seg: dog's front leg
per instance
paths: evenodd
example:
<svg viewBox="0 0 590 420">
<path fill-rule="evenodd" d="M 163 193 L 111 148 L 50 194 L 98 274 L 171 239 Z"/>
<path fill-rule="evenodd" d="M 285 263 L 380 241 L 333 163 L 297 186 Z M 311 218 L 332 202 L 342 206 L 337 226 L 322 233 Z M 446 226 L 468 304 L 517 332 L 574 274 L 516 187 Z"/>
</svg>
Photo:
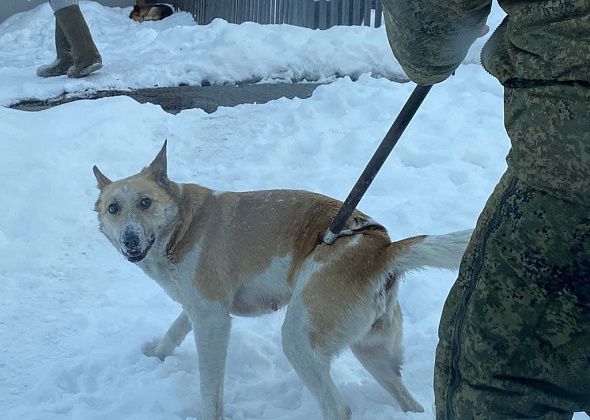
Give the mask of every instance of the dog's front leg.
<svg viewBox="0 0 590 420">
<path fill-rule="evenodd" d="M 187 314 L 184 310 L 171 325 L 161 340 L 145 344 L 143 348 L 143 351 L 146 356 L 153 357 L 159 357 L 162 361 L 166 357 L 172 354 L 175 348 L 179 346 L 192 328 L 192 324 Z"/>
<path fill-rule="evenodd" d="M 192 320 L 199 360 L 200 384 L 203 420 L 223 420 L 223 390 L 225 363 L 231 323 L 231 318 L 227 309 L 216 303 L 200 305 L 198 309 L 190 311 L 191 322 Z"/>
</svg>

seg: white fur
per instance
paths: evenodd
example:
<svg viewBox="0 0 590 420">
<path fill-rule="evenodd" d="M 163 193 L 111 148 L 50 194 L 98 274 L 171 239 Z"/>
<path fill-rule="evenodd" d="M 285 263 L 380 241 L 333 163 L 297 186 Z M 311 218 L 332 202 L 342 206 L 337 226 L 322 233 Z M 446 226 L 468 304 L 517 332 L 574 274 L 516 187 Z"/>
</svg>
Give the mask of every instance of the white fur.
<svg viewBox="0 0 590 420">
<path fill-rule="evenodd" d="M 471 237 L 473 230 L 469 229 L 455 232 L 443 235 L 436 235 L 426 236 L 424 240 L 410 247 L 407 252 L 396 258 L 395 265 L 401 272 L 406 272 L 423 268 L 427 266 L 445 269 L 454 270 L 458 269 L 467 244 Z"/>
<path fill-rule="evenodd" d="M 180 345 L 186 336 L 192 329 L 192 324 L 186 312 L 183 310 L 181 313 L 165 333 L 163 338 L 154 342 L 146 343 L 143 347 L 143 351 L 147 356 L 158 357 L 162 360 L 173 353 L 174 349 Z"/>
<path fill-rule="evenodd" d="M 232 304 L 232 314 L 244 316 L 254 316 L 278 310 L 281 307 L 288 303 L 292 293 L 291 289 L 287 282 L 288 278 L 288 273 L 292 263 L 292 257 L 289 255 L 281 257 L 278 256 L 273 258 L 268 268 L 245 283 L 237 292 Z"/>
<path fill-rule="evenodd" d="M 231 325 L 231 319 L 227 308 L 216 302 L 209 302 L 202 300 L 197 304 L 186 309 L 193 326 L 199 361 L 200 385 L 203 420 L 223 420 L 223 386 L 225 370 L 225 363 Z"/>
<path fill-rule="evenodd" d="M 152 249 L 145 259 L 138 263 L 140 267 L 145 273 L 156 281 L 172 299 L 179 303 L 184 307 L 194 305 L 197 298 L 198 293 L 193 280 L 195 276 L 196 269 L 199 263 L 201 251 L 201 246 L 197 243 L 185 256 L 179 263 L 173 264 L 166 258 L 162 258 L 158 255 L 165 255 L 164 249 Z"/>
<path fill-rule="evenodd" d="M 170 297 L 182 305 L 183 311 L 170 327 L 161 342 L 151 348 L 148 344 L 144 349 L 145 354 L 165 358 L 180 344 L 192 327 L 195 335 L 199 360 L 200 384 L 202 408 L 202 418 L 208 420 L 223 420 L 223 384 L 225 368 L 225 362 L 231 324 L 231 320 L 228 308 L 218 302 L 209 301 L 200 296 L 193 280 L 200 258 L 201 248 L 198 242 L 179 264 L 172 264 L 166 259 L 158 258 L 158 252 L 151 252 L 139 265 L 149 276 L 155 279 Z"/>
</svg>

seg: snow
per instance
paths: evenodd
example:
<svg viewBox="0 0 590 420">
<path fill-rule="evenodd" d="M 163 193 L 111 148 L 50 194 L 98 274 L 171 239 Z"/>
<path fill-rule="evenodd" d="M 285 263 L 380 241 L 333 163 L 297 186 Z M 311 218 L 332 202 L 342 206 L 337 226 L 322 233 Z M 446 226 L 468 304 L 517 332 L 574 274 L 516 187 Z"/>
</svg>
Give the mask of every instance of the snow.
<svg viewBox="0 0 590 420">
<path fill-rule="evenodd" d="M 194 340 L 190 335 L 175 353 L 163 362 L 142 355 L 141 345 L 161 336 L 180 310 L 151 279 L 121 257 L 99 231 L 93 207 L 98 193 L 91 168 L 95 163 L 112 179 L 129 176 L 151 161 L 167 137 L 170 178 L 180 182 L 197 182 L 218 190 L 245 190 L 275 188 L 307 189 L 344 199 L 413 87 L 370 76 L 366 73 L 395 76 L 400 69 L 390 55 L 382 29 L 340 28 L 322 32 L 284 26 L 230 25 L 219 20 L 207 27 L 194 26 L 187 14 L 139 26 L 126 18 L 129 9 L 109 9 L 93 3 L 81 3 L 105 60 L 104 70 L 84 80 L 35 78 L 34 67 L 52 58 L 50 12 L 46 5 L 13 17 L 0 25 L 0 103 L 7 104 L 26 98 L 47 98 L 66 91 L 196 83 L 206 79 L 216 83 L 249 79 L 332 78 L 337 73 L 359 76 L 357 82 L 345 77 L 318 88 L 310 99 L 280 99 L 266 104 L 219 108 L 213 115 L 191 109 L 172 116 L 153 104 L 140 104 L 126 97 L 74 102 L 33 114 L 0 107 L 0 200 L 3 212 L 0 224 L 0 412 L 5 420 L 68 419 L 191 419 L 200 417 L 199 378 Z M 510 145 L 502 126 L 502 91 L 500 85 L 471 61 L 477 56 L 477 44 L 455 76 L 434 88 L 359 207 L 388 227 L 394 240 L 421 233 L 440 233 L 473 227 L 479 212 L 505 167 L 504 158 Z M 428 270 L 410 275 L 401 286 L 399 298 L 405 315 L 405 383 L 427 411 L 423 414 L 404 414 L 347 350 L 334 363 L 332 374 L 357 419 L 433 419 L 432 373 L 440 310 L 456 274 L 448 272 Z M 225 412 L 228 419 L 319 419 L 319 409 L 282 354 L 280 332 L 284 311 L 257 318 L 234 318 L 225 379 Z"/>
<path fill-rule="evenodd" d="M 87 78 L 74 80 L 63 77 L 40 80 L 35 74 L 36 67 L 53 61 L 55 57 L 54 36 L 54 19 L 49 4 L 44 4 L 29 12 L 15 15 L 0 25 L 0 105 L 9 105 L 24 99 L 45 99 L 64 94 L 77 94 L 99 90 L 138 88 L 142 87 L 236 83 L 246 81 L 281 81 L 302 80 L 327 81 L 345 75 L 356 77 L 366 72 L 397 80 L 406 80 L 405 74 L 391 53 L 384 28 L 352 27 L 336 27 L 323 31 L 284 25 L 231 24 L 219 19 L 207 26 L 197 26 L 190 14 L 181 12 L 161 21 L 138 23 L 128 19 L 130 8 L 107 8 L 97 3 L 82 1 L 81 7 L 105 66 L 103 70 Z M 477 41 L 466 58 L 466 63 L 477 63 L 483 39 Z M 493 13 L 489 23 L 498 23 L 501 13 Z"/>
<path fill-rule="evenodd" d="M 45 4 L 28 13 L 13 16 L 0 26 L 0 64 L 0 104 L 10 104 L 22 98 L 42 99 L 68 93 L 108 89 L 122 89 L 159 86 L 175 86 L 181 84 L 200 85 L 204 82 L 214 84 L 267 80 L 331 80 L 336 75 L 359 75 L 363 73 L 372 73 L 394 78 L 405 78 L 399 65 L 393 58 L 386 40 L 384 29 L 376 30 L 366 27 L 337 27 L 327 31 L 312 30 L 288 25 L 259 25 L 252 23 L 233 25 L 219 19 L 207 26 L 198 26 L 189 13 L 178 13 L 162 21 L 138 23 L 128 19 L 130 8 L 106 8 L 95 2 L 82 2 L 81 6 L 105 65 L 105 69 L 89 78 L 78 80 L 64 78 L 40 80 L 35 76 L 35 68 L 56 58 L 53 42 L 54 20 L 50 6 Z"/>
</svg>

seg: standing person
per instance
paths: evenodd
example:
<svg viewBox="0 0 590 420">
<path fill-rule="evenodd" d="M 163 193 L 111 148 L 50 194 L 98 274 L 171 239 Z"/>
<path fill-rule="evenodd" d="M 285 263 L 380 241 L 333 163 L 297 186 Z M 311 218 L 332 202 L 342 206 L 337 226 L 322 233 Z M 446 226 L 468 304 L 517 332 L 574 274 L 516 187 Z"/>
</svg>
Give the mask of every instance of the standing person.
<svg viewBox="0 0 590 420">
<path fill-rule="evenodd" d="M 574 411 L 590 411 L 590 0 L 501 0 L 500 4 L 508 15 L 482 50 L 482 66 L 504 85 L 505 124 L 512 146 L 507 158 L 508 168 L 484 208 L 462 262 L 458 277 L 445 303 L 440 324 L 434 381 L 437 419 L 505 419 L 522 418 L 569 419 Z M 484 25 L 491 6 L 491 0 L 383 0 L 388 37 L 394 54 L 414 82 L 426 85 L 444 81 L 457 68 Z"/>
<path fill-rule="evenodd" d="M 94 43 L 88 27 L 85 21 L 78 4 L 78 0 L 49 0 L 56 19 L 55 26 L 55 41 L 57 57 L 53 63 L 37 68 L 37 75 L 43 77 L 53 77 L 67 74 L 70 78 L 78 78 L 86 76 L 102 68 L 102 59 Z"/>
</svg>

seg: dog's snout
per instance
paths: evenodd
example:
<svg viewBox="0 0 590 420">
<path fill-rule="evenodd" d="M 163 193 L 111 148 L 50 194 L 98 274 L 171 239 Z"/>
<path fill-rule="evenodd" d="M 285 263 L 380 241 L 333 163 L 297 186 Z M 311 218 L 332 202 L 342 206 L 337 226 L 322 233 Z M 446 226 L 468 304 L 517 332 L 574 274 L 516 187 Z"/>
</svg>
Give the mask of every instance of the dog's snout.
<svg viewBox="0 0 590 420">
<path fill-rule="evenodd" d="M 154 235 L 147 236 L 141 226 L 132 222 L 126 226 L 120 238 L 121 251 L 128 260 L 132 262 L 139 262 L 145 257 L 156 239 Z"/>
<path fill-rule="evenodd" d="M 123 243 L 124 247 L 128 250 L 136 250 L 140 248 L 140 240 L 139 235 L 133 232 L 127 231 L 126 231 L 123 236 Z"/>
</svg>

